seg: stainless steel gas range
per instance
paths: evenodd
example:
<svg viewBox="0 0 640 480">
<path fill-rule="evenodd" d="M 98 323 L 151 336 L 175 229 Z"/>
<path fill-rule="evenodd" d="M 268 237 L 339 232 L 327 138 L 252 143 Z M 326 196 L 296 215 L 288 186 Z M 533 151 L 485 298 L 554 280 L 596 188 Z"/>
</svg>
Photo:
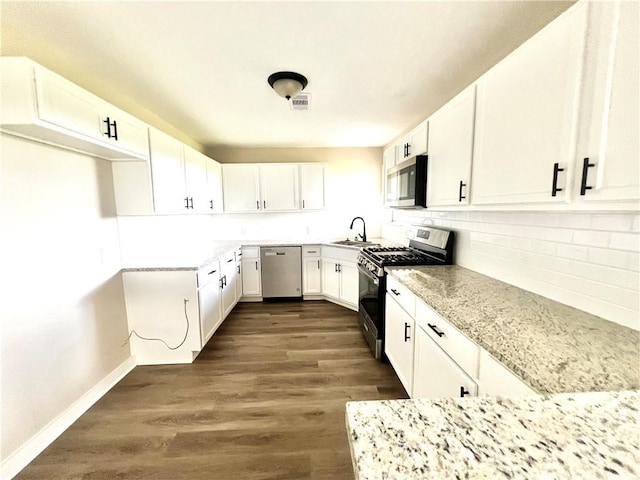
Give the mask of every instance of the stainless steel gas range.
<svg viewBox="0 0 640 480">
<path fill-rule="evenodd" d="M 358 258 L 359 282 L 359 321 L 362 332 L 376 359 L 386 360 L 384 353 L 385 307 L 386 277 L 385 267 L 420 265 L 446 265 L 452 263 L 453 244 L 454 236 L 453 232 L 432 227 L 420 226 L 411 226 L 408 230 L 409 247 L 371 247 L 363 248 Z"/>
</svg>

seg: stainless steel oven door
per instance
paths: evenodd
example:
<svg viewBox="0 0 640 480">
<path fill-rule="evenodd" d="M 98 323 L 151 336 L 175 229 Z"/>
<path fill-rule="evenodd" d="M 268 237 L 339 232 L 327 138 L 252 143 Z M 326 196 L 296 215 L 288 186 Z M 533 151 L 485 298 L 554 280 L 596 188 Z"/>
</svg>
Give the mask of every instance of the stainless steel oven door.
<svg viewBox="0 0 640 480">
<path fill-rule="evenodd" d="M 358 266 L 359 278 L 359 321 L 362 332 L 375 358 L 381 358 L 382 350 L 382 336 L 383 332 L 382 325 L 384 311 L 384 287 L 384 277 L 379 277 L 360 265 Z"/>
</svg>

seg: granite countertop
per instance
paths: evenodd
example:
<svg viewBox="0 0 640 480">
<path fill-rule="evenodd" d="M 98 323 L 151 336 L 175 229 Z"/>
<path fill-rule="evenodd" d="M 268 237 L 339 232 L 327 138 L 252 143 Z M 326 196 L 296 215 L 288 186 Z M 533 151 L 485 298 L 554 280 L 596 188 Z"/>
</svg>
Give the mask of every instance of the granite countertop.
<svg viewBox="0 0 640 480">
<path fill-rule="evenodd" d="M 338 245 L 331 243 L 336 240 L 320 239 L 307 239 L 309 238 L 298 241 L 294 239 L 258 240 L 237 240 L 214 242 L 213 246 L 213 250 L 205 259 L 197 260 L 190 259 L 185 261 L 179 265 L 164 265 L 137 267 L 127 267 L 120 270 L 123 272 L 140 272 L 163 271 L 195 271 L 207 265 L 222 255 L 233 249 L 243 246 L 288 246 L 321 245 L 352 250 L 358 250 L 362 247 L 350 245 Z M 376 244 L 384 246 L 396 246 L 399 244 L 380 238 L 368 239 L 372 244 Z"/>
<path fill-rule="evenodd" d="M 348 432 L 356 480 L 381 479 L 514 479 L 571 479 L 638 478 L 640 474 L 640 436 L 637 431 L 640 420 L 640 391 L 611 393 L 601 392 L 506 398 L 479 397 L 436 400 L 397 400 L 347 403 L 346 411 Z"/>
<path fill-rule="evenodd" d="M 388 269 L 388 273 L 400 281 L 435 311 L 513 371 L 539 393 L 550 393 L 631 390 L 640 388 L 640 332 L 603 319 L 530 292 L 458 266 L 434 266 L 430 267 L 401 267 Z"/>
</svg>

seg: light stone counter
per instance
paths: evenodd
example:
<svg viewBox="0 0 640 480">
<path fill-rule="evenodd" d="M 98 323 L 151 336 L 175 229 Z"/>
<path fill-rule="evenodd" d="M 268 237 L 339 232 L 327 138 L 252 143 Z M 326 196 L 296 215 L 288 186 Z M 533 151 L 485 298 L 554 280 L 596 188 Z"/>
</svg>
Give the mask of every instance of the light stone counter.
<svg viewBox="0 0 640 480">
<path fill-rule="evenodd" d="M 142 267 L 131 267 L 123 268 L 121 272 L 154 271 L 195 271 L 205 266 L 215 259 L 233 249 L 243 246 L 293 246 L 320 245 L 359 251 L 361 247 L 349 245 L 335 245 L 332 240 L 322 239 L 310 239 L 306 238 L 297 242 L 293 239 L 263 240 L 236 240 L 216 242 L 215 241 L 212 254 L 205 259 L 196 261 L 187 261 L 180 265 L 162 265 Z M 398 246 L 398 244 L 381 238 L 368 239 L 372 244 L 376 244 L 384 246 Z"/>
<path fill-rule="evenodd" d="M 581 392 L 631 390 L 640 389 L 640 332 L 609 321 L 458 266 L 437 266 L 433 267 L 400 267 L 387 269 L 388 273 L 400 281 L 435 311 L 513 371 L 539 393 Z"/>
<path fill-rule="evenodd" d="M 601 392 L 497 399 L 488 397 L 436 400 L 399 400 L 346 403 L 347 426 L 356 480 L 468 479 L 635 479 L 640 477 L 640 392 Z"/>
</svg>

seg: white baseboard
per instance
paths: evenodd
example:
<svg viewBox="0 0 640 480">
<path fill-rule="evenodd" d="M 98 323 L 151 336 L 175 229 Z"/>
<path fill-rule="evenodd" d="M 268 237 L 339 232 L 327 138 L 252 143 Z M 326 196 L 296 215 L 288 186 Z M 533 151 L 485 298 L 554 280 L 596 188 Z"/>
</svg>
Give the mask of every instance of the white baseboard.
<svg viewBox="0 0 640 480">
<path fill-rule="evenodd" d="M 70 426 L 95 403 L 136 366 L 136 357 L 131 356 L 121 364 L 41 430 L 26 442 L 22 446 L 3 461 L 0 467 L 0 478 L 9 479 L 14 477 Z"/>
</svg>

